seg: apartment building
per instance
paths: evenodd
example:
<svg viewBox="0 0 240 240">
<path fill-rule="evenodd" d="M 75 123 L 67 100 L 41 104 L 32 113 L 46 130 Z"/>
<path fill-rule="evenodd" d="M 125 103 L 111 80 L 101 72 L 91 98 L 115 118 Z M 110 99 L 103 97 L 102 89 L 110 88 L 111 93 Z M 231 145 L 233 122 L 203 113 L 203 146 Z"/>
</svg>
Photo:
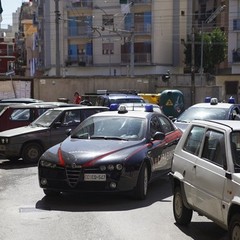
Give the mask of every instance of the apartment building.
<svg viewBox="0 0 240 240">
<path fill-rule="evenodd" d="M 59 0 L 51 1 L 39 0 L 38 5 L 37 19 L 38 25 L 38 33 L 40 53 L 39 58 L 39 66 L 46 75 L 51 76 L 133 76 L 153 74 L 154 75 L 161 75 L 170 70 L 171 73 L 183 73 L 184 65 L 184 42 L 191 31 L 192 21 L 192 0 L 186 0 L 177 1 L 171 0 L 137 0 L 133 1 L 121 0 L 110 0 L 106 1 L 92 0 Z"/>
<path fill-rule="evenodd" d="M 230 1 L 229 2 L 229 20 L 228 18 L 229 26 L 228 45 L 228 60 L 230 66 L 231 64 L 231 72 L 234 74 L 240 74 L 240 0 L 232 0 Z"/>
</svg>

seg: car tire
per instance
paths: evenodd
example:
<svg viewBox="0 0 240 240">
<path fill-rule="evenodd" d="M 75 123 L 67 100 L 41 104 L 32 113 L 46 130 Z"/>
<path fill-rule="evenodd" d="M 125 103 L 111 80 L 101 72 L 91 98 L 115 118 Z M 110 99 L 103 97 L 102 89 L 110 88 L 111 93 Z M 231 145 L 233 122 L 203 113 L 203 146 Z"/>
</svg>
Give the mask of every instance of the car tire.
<svg viewBox="0 0 240 240">
<path fill-rule="evenodd" d="M 52 190 L 44 189 L 43 190 L 44 194 L 49 197 L 56 197 L 60 195 L 60 192 Z"/>
<path fill-rule="evenodd" d="M 184 205 L 183 200 L 182 193 L 180 187 L 176 187 L 174 191 L 173 202 L 173 207 L 174 217 L 176 221 L 177 224 L 182 225 L 187 225 L 191 222 L 193 210 L 188 208 Z"/>
<path fill-rule="evenodd" d="M 239 240 L 240 238 L 240 214 L 236 214 L 231 218 L 229 228 L 229 239 L 232 240 Z"/>
<path fill-rule="evenodd" d="M 41 145 L 37 143 L 28 143 L 23 147 L 22 156 L 24 162 L 27 163 L 37 163 L 40 157 L 43 153 L 43 149 Z"/>
<path fill-rule="evenodd" d="M 143 200 L 145 199 L 147 195 L 148 185 L 148 170 L 146 162 L 143 162 L 142 166 L 139 173 L 137 184 L 135 191 L 135 199 L 139 200 Z"/>
</svg>

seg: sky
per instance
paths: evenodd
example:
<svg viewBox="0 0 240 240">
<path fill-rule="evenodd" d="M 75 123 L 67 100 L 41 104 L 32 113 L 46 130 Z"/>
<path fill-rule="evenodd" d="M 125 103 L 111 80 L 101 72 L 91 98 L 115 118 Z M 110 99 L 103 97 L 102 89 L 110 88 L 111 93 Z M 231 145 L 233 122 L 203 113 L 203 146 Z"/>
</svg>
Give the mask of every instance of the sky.
<svg viewBox="0 0 240 240">
<path fill-rule="evenodd" d="M 16 12 L 17 8 L 21 6 L 23 2 L 29 2 L 25 0 L 1 0 L 3 10 L 2 17 L 1 27 L 3 28 L 7 28 L 8 25 L 12 25 L 12 13 Z"/>
</svg>

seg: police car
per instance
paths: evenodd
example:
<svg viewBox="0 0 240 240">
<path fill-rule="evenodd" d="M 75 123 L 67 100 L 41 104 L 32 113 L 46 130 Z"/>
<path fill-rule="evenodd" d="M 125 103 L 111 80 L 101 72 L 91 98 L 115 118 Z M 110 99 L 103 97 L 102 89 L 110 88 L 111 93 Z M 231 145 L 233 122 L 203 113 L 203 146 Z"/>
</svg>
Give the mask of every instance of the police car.
<svg viewBox="0 0 240 240">
<path fill-rule="evenodd" d="M 164 115 L 153 110 L 152 106 L 147 106 L 145 111 L 128 111 L 125 106 L 120 106 L 118 111 L 109 111 L 92 115 L 79 125 L 63 142 L 52 147 L 45 152 L 41 157 L 38 165 L 40 186 L 46 195 L 57 195 L 63 192 L 131 192 L 136 199 L 143 199 L 147 196 L 148 184 L 158 176 L 162 176 L 170 171 L 173 152 L 182 134 L 182 132 Z"/>
<path fill-rule="evenodd" d="M 190 107 L 186 110 L 176 119 L 175 118 L 174 124 L 178 127 L 183 131 L 184 131 L 192 120 L 200 119 L 203 120 L 239 120 L 240 118 L 240 110 L 239 105 L 234 103 L 234 99 L 232 98 L 229 99 L 229 102 L 219 102 L 217 98 L 208 98 L 207 96 L 204 103 L 199 103 L 194 105 Z"/>
</svg>

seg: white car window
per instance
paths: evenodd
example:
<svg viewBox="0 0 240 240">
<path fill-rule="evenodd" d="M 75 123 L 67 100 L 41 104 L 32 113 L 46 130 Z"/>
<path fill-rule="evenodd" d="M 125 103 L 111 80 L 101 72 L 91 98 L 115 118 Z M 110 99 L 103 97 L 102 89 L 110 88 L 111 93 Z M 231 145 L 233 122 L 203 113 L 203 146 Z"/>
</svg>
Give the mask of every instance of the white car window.
<svg viewBox="0 0 240 240">
<path fill-rule="evenodd" d="M 202 143 L 205 131 L 205 129 L 204 127 L 194 126 L 189 133 L 189 134 L 185 143 L 183 149 L 188 152 L 198 156 L 201 144 Z"/>
<path fill-rule="evenodd" d="M 224 138 L 224 134 L 220 132 L 218 132 L 214 130 L 208 130 L 206 133 L 205 137 L 203 150 L 202 154 L 202 158 L 208 159 L 209 160 L 221 166 L 223 166 L 226 161 L 226 156 Z"/>
</svg>

